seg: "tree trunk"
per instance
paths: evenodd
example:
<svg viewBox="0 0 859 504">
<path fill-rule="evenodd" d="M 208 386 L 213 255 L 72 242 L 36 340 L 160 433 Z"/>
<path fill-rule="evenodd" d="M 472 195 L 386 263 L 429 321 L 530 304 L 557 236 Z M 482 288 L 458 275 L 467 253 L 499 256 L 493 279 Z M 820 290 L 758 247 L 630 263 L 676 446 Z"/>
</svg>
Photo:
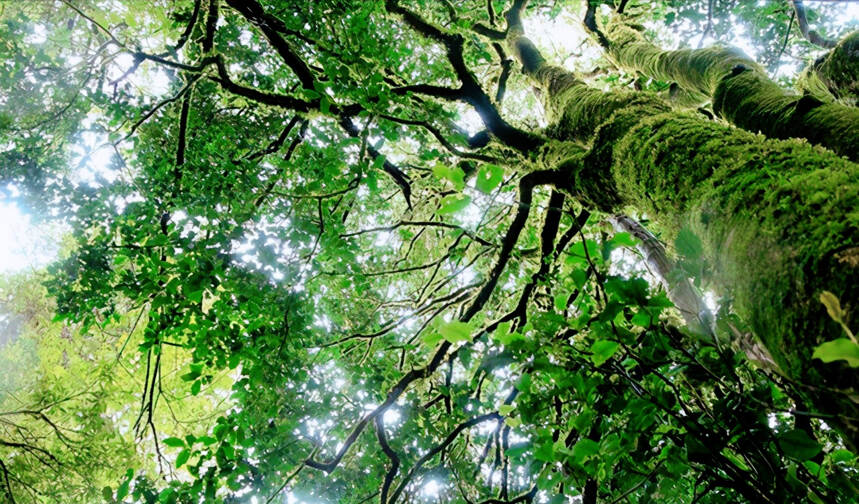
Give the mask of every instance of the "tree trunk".
<svg viewBox="0 0 859 504">
<path fill-rule="evenodd" d="M 573 194 L 605 212 L 617 212 L 631 206 L 659 223 L 669 235 L 687 226 L 700 238 L 714 271 L 713 283 L 734 298 L 735 309 L 749 324 L 786 376 L 797 384 L 803 398 L 832 419 L 826 421 L 838 427 L 851 447 L 859 447 L 859 405 L 850 397 L 859 384 L 859 373 L 840 361 L 828 364 L 811 358 L 815 346 L 843 335 L 818 298 L 823 290 L 835 292 L 848 314 L 859 305 L 859 291 L 854 287 L 859 274 L 859 165 L 800 140 L 773 140 L 712 121 L 699 114 L 675 111 L 653 94 L 623 91 L 607 93 L 593 89 L 565 70 L 547 65 L 526 38 L 512 43 L 525 68 L 541 89 L 553 122 L 548 131 L 557 141 L 546 148 L 548 162 L 562 159 L 564 141 L 589 139 L 590 150 L 582 155 L 571 149 L 572 157 L 558 164 L 570 172 Z"/>
</svg>

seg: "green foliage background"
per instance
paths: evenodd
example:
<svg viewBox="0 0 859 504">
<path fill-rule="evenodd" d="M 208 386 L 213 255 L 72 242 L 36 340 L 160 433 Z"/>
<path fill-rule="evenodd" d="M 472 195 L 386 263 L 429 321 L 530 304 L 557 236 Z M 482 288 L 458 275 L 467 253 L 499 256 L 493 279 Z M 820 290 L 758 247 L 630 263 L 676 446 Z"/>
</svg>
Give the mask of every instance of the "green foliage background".
<svg viewBox="0 0 859 504">
<path fill-rule="evenodd" d="M 545 132 L 546 114 L 514 56 L 491 32 L 504 30 L 505 1 L 370 1 L 66 0 L 0 3 L 0 192 L 44 219 L 66 223 L 69 243 L 46 271 L 3 278 L 0 361 L 0 502 L 306 502 L 605 503 L 857 502 L 857 456 L 831 415 L 802 402 L 807 391 L 768 358 L 732 307 L 731 291 L 714 288 L 717 272 L 693 230 L 664 231 L 676 279 L 693 279 L 696 291 L 718 295 L 718 311 L 703 332 L 686 326 L 666 292 L 643 264 L 640 236 L 616 229 L 539 155 L 520 147 Z M 789 3 L 663 0 L 646 5 L 622 2 L 656 44 L 733 42 L 740 30 L 761 63 L 786 87 L 800 67 L 823 52 L 801 37 Z M 584 72 L 600 89 L 666 92 L 671 84 L 614 68 L 607 59 L 571 58 L 542 47 L 545 56 Z M 524 29 L 581 22 L 584 1 L 529 2 Z M 826 36 L 840 36 L 850 29 L 837 15 L 842 6 L 812 4 L 807 20 Z M 462 63 L 492 106 L 455 94 Z M 468 130 L 471 105 L 492 132 Z M 449 55 L 461 43 L 461 62 Z"/>
</svg>

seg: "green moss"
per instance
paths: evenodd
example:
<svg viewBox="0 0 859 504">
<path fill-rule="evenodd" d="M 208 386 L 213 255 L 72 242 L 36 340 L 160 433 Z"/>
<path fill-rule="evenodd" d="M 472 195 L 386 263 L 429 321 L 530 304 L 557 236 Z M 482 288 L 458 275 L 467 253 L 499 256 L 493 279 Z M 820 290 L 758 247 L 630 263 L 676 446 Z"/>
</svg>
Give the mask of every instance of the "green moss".
<svg viewBox="0 0 859 504">
<path fill-rule="evenodd" d="M 818 409 L 832 414 L 859 417 L 859 406 L 847 396 L 859 387 L 859 373 L 841 364 L 824 364 L 811 358 L 814 346 L 840 336 L 840 330 L 817 299 L 822 290 L 832 291 L 854 312 L 859 306 L 859 292 L 855 288 L 859 264 L 844 259 L 859 249 L 859 166 L 799 140 L 772 140 L 684 114 L 672 113 L 645 119 L 629 131 L 615 147 L 612 170 L 620 199 L 660 221 L 667 229 L 689 226 L 700 236 L 717 273 L 716 282 L 732 295 L 737 309 L 790 378 L 806 386 L 819 388 L 807 397 Z M 841 427 L 854 444 L 859 444 L 859 424 L 845 419 Z"/>
<path fill-rule="evenodd" d="M 655 79 L 675 83 L 688 92 L 698 94 L 701 103 L 708 101 L 719 81 L 735 67 L 739 65 L 763 72 L 763 69 L 741 51 L 735 48 L 717 46 L 701 49 L 685 49 L 666 51 L 646 41 L 641 33 L 631 28 L 620 19 L 609 24 L 605 32 L 611 44 L 608 50 L 608 55 L 618 66 L 638 72 Z"/>
<path fill-rule="evenodd" d="M 755 132 L 759 131 L 773 138 L 805 138 L 814 143 L 822 145 L 854 161 L 859 160 L 859 108 L 845 106 L 835 102 L 826 103 L 812 96 L 802 96 L 788 95 L 765 75 L 754 71 L 743 71 L 722 79 L 713 94 L 713 109 L 719 116 L 744 129 Z"/>
<path fill-rule="evenodd" d="M 720 47 L 664 51 L 645 40 L 641 34 L 618 20 L 607 26 L 606 34 L 610 42 L 609 55 L 619 66 L 642 73 L 650 77 L 675 83 L 688 92 L 700 94 L 712 100 L 714 111 L 721 117 L 744 129 L 754 132 L 760 132 L 772 138 L 805 138 L 814 143 L 822 145 L 855 161 L 859 161 L 859 109 L 835 102 L 829 103 L 810 97 L 791 94 L 772 81 L 761 66 L 737 49 Z M 859 37 L 849 37 L 839 45 L 843 50 L 832 53 L 831 63 L 827 64 L 827 75 L 840 74 L 839 86 L 856 86 L 857 65 L 846 64 L 846 55 L 859 51 Z"/>
<path fill-rule="evenodd" d="M 615 190 L 605 190 L 613 185 L 609 172 L 603 168 L 611 164 L 611 147 L 626 131 L 643 117 L 669 111 L 670 107 L 659 97 L 651 93 L 623 91 L 608 94 L 589 86 L 565 70 L 555 67 L 544 66 L 535 74 L 546 91 L 546 108 L 553 123 L 546 133 L 551 137 L 564 141 L 575 140 L 591 147 L 588 152 L 576 155 L 571 163 L 566 160 L 557 166 L 571 172 L 574 195 L 581 201 L 593 207 L 606 211 L 619 204 Z M 543 158 L 559 155 L 550 148 Z"/>
<path fill-rule="evenodd" d="M 805 70 L 798 80 L 797 85 L 802 91 L 824 101 L 840 101 L 845 104 L 855 106 L 859 101 L 859 32 L 853 32 L 844 38 L 831 50 L 823 57 L 819 59 Z"/>
<path fill-rule="evenodd" d="M 859 373 L 840 364 L 824 364 L 811 358 L 814 346 L 839 336 L 840 328 L 829 318 L 818 297 L 822 289 L 836 293 L 848 311 L 859 309 L 859 290 L 854 288 L 859 270 L 859 214 L 859 165 L 800 140 L 775 140 L 712 121 L 694 113 L 673 111 L 656 96 L 644 93 L 604 93 L 588 87 L 561 69 L 540 69 L 544 84 L 551 88 L 547 101 L 556 122 L 550 130 L 557 139 L 589 140 L 589 152 L 561 165 L 570 169 L 574 195 L 604 211 L 617 211 L 628 205 L 647 214 L 668 230 L 689 226 L 700 236 L 717 272 L 715 282 L 734 298 L 735 306 L 788 377 L 800 384 L 808 401 L 824 412 L 859 419 L 859 405 L 847 396 L 859 388 Z M 859 446 L 859 424 L 845 418 L 839 425 L 853 445 Z"/>
</svg>

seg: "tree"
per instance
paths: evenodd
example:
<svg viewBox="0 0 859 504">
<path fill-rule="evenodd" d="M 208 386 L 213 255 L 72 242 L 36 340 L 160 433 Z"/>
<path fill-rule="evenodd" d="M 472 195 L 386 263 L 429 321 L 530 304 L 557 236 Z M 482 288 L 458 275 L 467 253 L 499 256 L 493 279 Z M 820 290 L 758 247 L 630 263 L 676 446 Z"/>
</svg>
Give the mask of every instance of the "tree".
<svg viewBox="0 0 859 504">
<path fill-rule="evenodd" d="M 67 219 L 77 246 L 50 269 L 49 292 L 56 298 L 58 319 L 87 331 L 121 322 L 131 306 L 146 316 L 136 342 L 145 368 L 138 406 L 156 450 L 184 472 L 165 478 L 150 464 L 105 493 L 111 500 L 143 502 L 292 502 L 569 502 L 850 502 L 857 492 L 859 345 L 856 341 L 859 169 L 855 33 L 829 45 L 824 26 L 800 3 L 745 6 L 731 2 L 663 1 L 653 9 L 628 3 L 513 1 L 464 2 L 195 0 L 164 2 L 65 1 L 5 6 L 2 129 L 10 192 Z M 680 12 L 702 37 L 725 37 L 728 19 L 757 19 L 753 36 L 771 68 L 779 69 L 797 18 L 794 48 L 822 43 L 828 51 L 804 72 L 794 93 L 753 57 L 719 46 L 662 50 L 652 20 L 671 26 Z M 192 397 L 204 392 L 219 373 L 233 377 L 230 409 L 186 437 L 166 436 L 154 418 L 189 401 L 165 394 L 161 382 L 178 367 Z M 531 40 L 530 25 L 564 17 L 582 19 L 591 40 L 608 58 L 588 78 L 557 63 Z M 652 279 L 618 258 L 635 250 L 651 265 Z M 719 297 L 718 311 L 710 315 L 701 290 Z M 8 499 L 30 498 L 7 477 Z M 462 119 L 475 111 L 482 128 L 469 131 Z M 110 164 L 88 163 L 108 152 Z M 163 357 L 173 350 L 191 361 Z"/>
<path fill-rule="evenodd" d="M 154 435 L 185 437 L 191 425 L 225 412 L 222 395 L 233 383 L 221 376 L 195 398 L 189 395 L 186 382 L 169 368 L 160 378 L 158 390 L 166 400 L 181 398 L 182 410 L 167 403 L 165 415 L 146 416 L 147 410 L 131 406 L 139 403 L 139 384 L 144 379 L 147 363 L 129 342 L 140 336 L 141 328 L 146 325 L 144 309 L 123 308 L 126 316 L 96 321 L 96 328 L 82 333 L 76 325 L 50 321 L 55 311 L 41 284 L 45 275 L 19 275 L 0 279 L 0 319 L 4 336 L 12 337 L 0 350 L 0 364 L 4 372 L 0 379 L 0 480 L 5 502 L 98 502 L 107 493 L 120 499 L 128 493 L 135 471 L 175 473 L 170 466 L 176 461 L 164 459 L 161 450 L 176 443 Z M 188 366 L 189 358 L 182 349 L 171 348 L 165 350 L 165 359 L 175 366 Z"/>
</svg>

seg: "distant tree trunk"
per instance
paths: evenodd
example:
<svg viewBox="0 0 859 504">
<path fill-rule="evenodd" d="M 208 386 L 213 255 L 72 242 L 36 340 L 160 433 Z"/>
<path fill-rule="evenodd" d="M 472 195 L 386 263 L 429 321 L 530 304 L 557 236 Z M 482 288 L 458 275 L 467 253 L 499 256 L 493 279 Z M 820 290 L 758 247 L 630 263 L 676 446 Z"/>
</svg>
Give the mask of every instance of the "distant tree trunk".
<svg viewBox="0 0 859 504">
<path fill-rule="evenodd" d="M 675 111 L 654 94 L 627 91 L 603 92 L 589 87 L 568 71 L 547 65 L 530 42 L 522 36 L 512 39 L 511 46 L 542 93 L 553 124 L 547 132 L 557 140 L 545 148 L 544 160 L 570 172 L 572 191 L 584 201 L 604 211 L 614 213 L 631 206 L 659 223 L 669 236 L 686 226 L 698 236 L 715 270 L 714 283 L 733 296 L 735 309 L 749 324 L 784 373 L 817 410 L 833 417 L 827 422 L 841 428 L 850 447 L 859 447 L 859 405 L 849 397 L 859 385 L 859 373 L 840 362 L 825 364 L 811 357 L 815 346 L 842 336 L 840 327 L 828 315 L 818 296 L 825 290 L 836 294 L 847 312 L 859 308 L 859 290 L 855 289 L 859 266 L 859 166 L 831 152 L 798 140 L 773 140 L 713 121 L 697 113 Z M 572 147 L 565 162 L 564 149 L 571 139 L 590 143 L 586 154 Z M 733 94 L 723 95 L 725 109 L 732 110 Z"/>
<path fill-rule="evenodd" d="M 661 242 L 637 221 L 625 215 L 613 215 L 610 220 L 617 230 L 629 233 L 639 241 L 637 248 L 642 255 L 649 270 L 663 286 L 668 297 L 680 313 L 686 325 L 691 331 L 717 343 L 711 327 L 713 320 L 712 314 L 700 295 L 686 275 L 682 274 L 667 254 Z"/>
</svg>

